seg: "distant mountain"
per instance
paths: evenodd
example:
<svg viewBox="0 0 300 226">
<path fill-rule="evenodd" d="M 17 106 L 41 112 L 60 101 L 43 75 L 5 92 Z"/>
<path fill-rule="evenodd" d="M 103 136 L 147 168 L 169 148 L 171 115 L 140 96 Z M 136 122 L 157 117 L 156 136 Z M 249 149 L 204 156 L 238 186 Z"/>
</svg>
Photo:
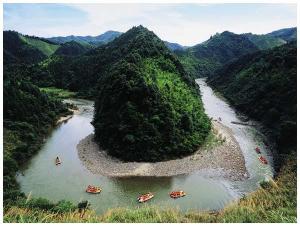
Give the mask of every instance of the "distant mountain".
<svg viewBox="0 0 300 226">
<path fill-rule="evenodd" d="M 61 44 L 61 46 L 56 50 L 54 54 L 57 55 L 75 56 L 81 55 L 85 53 L 91 49 L 92 47 L 89 45 L 84 45 L 79 43 L 75 41 L 72 41 L 68 42 Z"/>
<path fill-rule="evenodd" d="M 280 38 L 288 42 L 292 41 L 297 39 L 297 28 L 295 27 L 291 28 L 288 28 L 282 29 L 275 31 L 272 32 L 267 34 L 268 35 L 273 37 Z"/>
<path fill-rule="evenodd" d="M 164 41 L 165 45 L 172 51 L 178 51 L 183 50 L 187 48 L 186 46 L 183 46 L 177 43 L 173 43 L 166 41 Z"/>
<path fill-rule="evenodd" d="M 185 68 L 193 77 L 204 77 L 211 76 L 216 69 L 229 62 L 238 58 L 243 55 L 254 52 L 259 50 L 248 38 L 242 35 L 235 34 L 228 31 L 226 31 L 220 34 L 218 33 L 210 38 L 210 39 L 202 43 L 186 49 L 185 51 L 174 51 L 179 57 Z"/>
<path fill-rule="evenodd" d="M 98 45 L 105 44 L 113 40 L 117 37 L 119 37 L 122 33 L 123 32 L 113 31 L 109 31 L 97 36 L 74 36 L 74 35 L 63 37 L 62 36 L 56 37 L 46 38 L 49 40 L 53 42 L 61 44 L 64 43 L 72 41 L 75 41 L 79 43 L 84 44 Z"/>
<path fill-rule="evenodd" d="M 249 40 L 261 50 L 269 49 L 275 47 L 285 44 L 286 44 L 286 41 L 278 37 L 275 37 L 268 34 L 262 35 L 258 35 L 250 33 L 245 33 L 247 34 L 241 34 L 245 36 L 249 39 Z"/>
</svg>

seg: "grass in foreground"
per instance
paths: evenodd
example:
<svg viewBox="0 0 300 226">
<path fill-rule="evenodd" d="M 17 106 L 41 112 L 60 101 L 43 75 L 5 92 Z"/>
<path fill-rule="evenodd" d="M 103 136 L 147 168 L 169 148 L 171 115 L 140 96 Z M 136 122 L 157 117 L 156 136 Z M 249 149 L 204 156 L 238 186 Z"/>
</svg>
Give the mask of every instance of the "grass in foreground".
<svg viewBox="0 0 300 226">
<path fill-rule="evenodd" d="M 92 211 L 87 211 L 84 217 L 80 218 L 78 211 L 73 211 L 66 213 L 61 213 L 39 210 L 41 209 L 33 209 L 16 207 L 12 207 L 5 211 L 4 218 L 4 222 L 17 222 L 21 223 L 34 222 L 120 222 L 158 222 L 237 222 L 285 222 L 296 223 L 296 202 L 297 196 L 296 181 L 296 160 L 290 158 L 280 172 L 275 182 L 265 183 L 263 187 L 244 198 L 231 204 L 219 212 L 208 213 L 206 212 L 193 212 L 183 213 L 176 209 L 170 209 L 160 210 L 154 206 L 148 206 L 132 209 L 126 209 L 122 208 L 109 210 L 105 214 L 98 216 Z"/>
</svg>

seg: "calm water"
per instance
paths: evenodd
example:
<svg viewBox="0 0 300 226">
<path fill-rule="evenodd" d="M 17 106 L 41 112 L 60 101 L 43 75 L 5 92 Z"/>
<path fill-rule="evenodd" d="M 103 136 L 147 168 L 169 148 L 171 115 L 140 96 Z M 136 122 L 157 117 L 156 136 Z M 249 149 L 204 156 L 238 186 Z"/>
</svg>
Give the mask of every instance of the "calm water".
<svg viewBox="0 0 300 226">
<path fill-rule="evenodd" d="M 34 197 L 43 197 L 53 201 L 57 201 L 63 199 L 72 201 L 75 204 L 82 200 L 89 200 L 98 213 L 104 213 L 108 208 L 136 206 L 143 205 L 136 202 L 137 195 L 150 191 L 155 193 L 155 198 L 145 205 L 156 204 L 162 207 L 170 206 L 179 208 L 184 211 L 195 209 L 208 210 L 213 210 L 222 208 L 226 204 L 242 195 L 244 193 L 252 191 L 258 187 L 260 181 L 267 176 L 272 176 L 272 169 L 270 165 L 264 166 L 258 160 L 254 149 L 257 145 L 263 147 L 262 140 L 262 135 L 257 132 L 254 128 L 236 125 L 229 123 L 232 121 L 239 121 L 235 112 L 222 100 L 215 96 L 212 90 L 207 86 L 203 80 L 197 80 L 201 91 L 205 109 L 207 114 L 211 117 L 216 118 L 221 117 L 224 124 L 232 129 L 238 142 L 239 142 L 245 156 L 247 168 L 250 174 L 250 179 L 240 182 L 232 182 L 222 179 L 210 178 L 202 172 L 196 172 L 192 174 L 169 177 L 150 177 L 112 178 L 91 174 L 81 163 L 77 153 L 76 146 L 80 140 L 93 132 L 93 128 L 90 123 L 93 115 L 93 102 L 82 100 L 67 100 L 76 104 L 80 108 L 81 114 L 73 116 L 70 120 L 58 126 L 52 133 L 36 156 L 17 174 L 17 178 L 24 193 L 30 194 Z M 168 193 L 176 189 L 181 189 L 186 191 L 188 195 L 184 198 L 173 200 L 169 198 Z M 101 194 L 95 195 L 88 194 L 84 191 L 88 184 L 92 184 L 101 186 L 103 190 Z M 62 160 L 62 165 L 55 167 L 54 160 L 56 156 L 60 156 Z M 267 151 L 263 148 L 264 155 L 268 155 Z M 272 159 L 269 155 L 267 160 L 272 161 Z"/>
</svg>

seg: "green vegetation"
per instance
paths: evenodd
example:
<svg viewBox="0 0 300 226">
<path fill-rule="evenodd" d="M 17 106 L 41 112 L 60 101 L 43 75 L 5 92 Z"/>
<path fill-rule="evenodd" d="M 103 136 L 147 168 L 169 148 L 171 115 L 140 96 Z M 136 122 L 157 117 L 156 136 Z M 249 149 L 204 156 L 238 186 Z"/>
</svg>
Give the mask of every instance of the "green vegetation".
<svg viewBox="0 0 300 226">
<path fill-rule="evenodd" d="M 296 182 L 297 184 L 296 173 L 297 169 L 296 164 L 296 160 L 293 156 L 297 153 L 292 153 L 286 160 L 282 169 L 281 169 L 275 182 L 270 182 L 268 188 L 261 188 L 249 195 L 229 205 L 219 212 L 197 212 L 193 211 L 185 213 L 181 212 L 177 209 L 166 208 L 162 210 L 155 206 L 147 205 L 133 209 L 126 209 L 122 208 L 109 210 L 104 214 L 99 216 L 92 211 L 88 211 L 82 219 L 77 211 L 73 211 L 61 213 L 57 211 L 42 209 L 35 209 L 23 207 L 11 207 L 6 210 L 4 214 L 4 222 L 34 223 L 41 222 L 45 223 L 56 222 L 67 222 L 98 223 L 102 222 L 121 223 L 139 223 L 143 222 L 162 223 L 197 223 L 201 222 L 210 223 L 259 223 L 296 223 L 297 216 L 296 207 L 297 195 Z"/>
<path fill-rule="evenodd" d="M 248 33 L 243 35 L 247 37 L 247 38 L 261 50 L 271 49 L 272 48 L 286 44 L 286 41 L 278 37 L 274 37 L 270 35 L 257 35 L 250 33 Z"/>
<path fill-rule="evenodd" d="M 297 37 L 297 28 L 295 27 L 291 28 L 286 28 L 274 31 L 268 34 L 270 36 L 274 37 L 279 38 L 286 41 L 287 42 L 296 41 Z"/>
<path fill-rule="evenodd" d="M 41 91 L 45 93 L 49 96 L 61 99 L 66 99 L 71 98 L 76 96 L 76 94 L 77 93 L 66 90 L 53 87 L 46 87 L 44 88 L 40 88 L 40 92 Z"/>
<path fill-rule="evenodd" d="M 44 55 L 49 56 L 53 54 L 59 47 L 59 45 L 53 43 L 49 43 L 49 41 L 43 40 L 39 38 L 28 36 L 24 36 L 20 34 L 19 35 L 20 39 L 26 43 L 36 48 L 41 51 Z"/>
<path fill-rule="evenodd" d="M 296 43 L 293 42 L 288 44 L 272 49 L 245 56 L 236 61 L 225 66 L 217 72 L 215 76 L 209 80 L 209 84 L 222 94 L 237 108 L 249 116 L 261 122 L 269 129 L 271 134 L 279 146 L 279 152 L 284 156 L 279 156 L 279 164 L 281 159 L 285 159 L 285 152 L 296 147 L 296 138 L 297 126 L 296 122 L 297 108 L 297 53 Z"/>
<path fill-rule="evenodd" d="M 5 65 L 9 64 L 18 63 L 26 63 L 30 64 L 39 62 L 46 58 L 46 55 L 41 51 L 35 47 L 23 41 L 20 37 L 19 33 L 18 33 L 14 31 L 4 31 L 3 34 L 3 49 L 4 63 Z"/>
<path fill-rule="evenodd" d="M 220 34 L 218 33 L 210 38 L 210 39 L 202 43 L 186 49 L 185 51 L 175 51 L 182 63 L 185 68 L 194 78 L 203 77 L 208 77 L 212 75 L 215 70 L 228 62 L 238 58 L 245 54 L 251 53 L 257 51 L 258 49 L 248 38 L 242 35 L 239 35 L 226 31 Z"/>
<path fill-rule="evenodd" d="M 92 48 L 92 47 L 88 45 L 84 45 L 74 41 L 70 41 L 72 42 L 67 42 L 63 44 L 55 51 L 55 55 L 62 55 L 73 56 L 77 56 L 81 55 L 85 53 Z"/>
<path fill-rule="evenodd" d="M 152 161 L 165 160 L 191 154 L 203 143 L 211 128 L 211 124 L 204 111 L 198 90 L 194 82 L 190 80 L 181 66 L 157 36 L 143 27 L 139 26 L 131 29 L 111 43 L 122 42 L 117 49 L 110 50 L 116 52 L 122 49 L 127 49 L 126 55 L 112 66 L 109 71 L 99 79 L 98 94 L 95 104 L 95 113 L 93 123 L 95 130 L 95 138 L 108 153 L 114 156 L 125 160 L 144 161 Z"/>
<path fill-rule="evenodd" d="M 257 35 L 249 33 L 239 35 L 226 31 L 222 33 L 211 36 L 209 40 L 189 48 L 185 49 L 179 49 L 181 48 L 174 49 L 175 54 L 177 54 L 187 72 L 194 78 L 205 77 L 210 77 L 214 75 L 216 70 L 228 63 L 235 60 L 244 55 L 252 53 L 256 51 L 269 49 L 280 46 L 288 42 L 296 40 L 297 32 L 297 28 L 286 28 L 263 35 Z"/>
</svg>

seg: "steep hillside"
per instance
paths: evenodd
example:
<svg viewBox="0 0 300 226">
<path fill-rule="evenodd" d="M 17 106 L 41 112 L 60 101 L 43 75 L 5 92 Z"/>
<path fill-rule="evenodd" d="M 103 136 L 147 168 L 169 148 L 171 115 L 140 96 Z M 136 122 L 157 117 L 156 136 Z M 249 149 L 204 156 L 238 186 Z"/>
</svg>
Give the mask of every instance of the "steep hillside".
<svg viewBox="0 0 300 226">
<path fill-rule="evenodd" d="M 281 152 L 283 147 L 285 152 L 291 148 L 295 148 L 296 144 L 296 134 L 297 128 L 296 124 L 297 110 L 297 54 L 296 41 L 270 50 L 262 51 L 249 55 L 243 57 L 236 61 L 225 66 L 216 72 L 216 76 L 209 80 L 209 84 L 214 87 L 226 97 L 237 108 L 251 117 L 261 122 L 272 131 L 272 134 L 279 145 Z"/>
<path fill-rule="evenodd" d="M 4 64 L 19 63 L 34 63 L 39 62 L 46 58 L 47 56 L 39 49 L 32 45 L 25 42 L 21 35 L 18 33 L 14 31 L 4 31 L 3 34 L 3 46 Z"/>
<path fill-rule="evenodd" d="M 280 38 L 288 42 L 293 41 L 297 39 L 297 28 L 295 27 L 293 28 L 288 28 L 282 29 L 275 31 L 272 32 L 268 34 L 267 35 L 278 38 Z"/>
<path fill-rule="evenodd" d="M 246 36 L 255 46 L 256 46 L 261 50 L 271 49 L 271 48 L 279 46 L 287 43 L 286 41 L 278 37 L 274 37 L 270 35 L 258 35 L 250 33 L 247 33 L 242 35 Z"/>
<path fill-rule="evenodd" d="M 226 31 L 222 33 L 214 35 L 208 40 L 202 43 L 195 46 L 189 48 L 185 51 L 180 51 L 176 52 L 184 66 L 187 71 L 194 77 L 207 77 L 211 76 L 216 69 L 229 62 L 238 58 L 243 55 L 257 51 L 258 49 L 247 37 Z"/>
<path fill-rule="evenodd" d="M 111 41 L 122 34 L 121 32 L 113 31 L 109 31 L 97 36 L 74 36 L 74 35 L 63 37 L 62 36 L 56 37 L 46 38 L 49 40 L 56 43 L 62 44 L 68 42 L 75 41 L 82 44 L 87 44 L 98 45 L 105 44 Z"/>
<path fill-rule="evenodd" d="M 54 54 L 57 55 L 75 56 L 77 56 L 81 55 L 85 53 L 91 49 L 91 47 L 86 45 L 83 45 L 75 41 L 71 41 L 63 44 L 56 50 Z"/>
<path fill-rule="evenodd" d="M 19 34 L 21 40 L 22 40 L 26 43 L 36 48 L 41 51 L 44 55 L 49 56 L 53 54 L 59 47 L 60 46 L 56 44 L 45 39 L 37 38 L 39 37 L 27 36 Z"/>
<path fill-rule="evenodd" d="M 109 55 L 111 63 L 108 71 L 101 76 L 97 90 L 98 97 L 95 103 L 95 112 L 93 124 L 95 128 L 95 138 L 108 153 L 121 159 L 135 161 L 157 161 L 186 155 L 194 152 L 205 139 L 210 130 L 210 122 L 204 112 L 199 93 L 193 80 L 188 77 L 178 61 L 169 51 L 161 40 L 152 32 L 140 26 L 131 29 L 106 46 L 104 52 Z"/>
</svg>

